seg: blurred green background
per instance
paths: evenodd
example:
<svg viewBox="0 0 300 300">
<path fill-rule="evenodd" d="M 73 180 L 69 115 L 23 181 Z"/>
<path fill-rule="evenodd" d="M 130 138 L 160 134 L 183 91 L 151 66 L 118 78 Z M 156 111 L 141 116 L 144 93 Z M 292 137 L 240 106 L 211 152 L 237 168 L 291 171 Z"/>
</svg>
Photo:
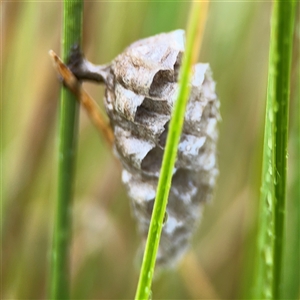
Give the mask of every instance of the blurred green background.
<svg viewBox="0 0 300 300">
<path fill-rule="evenodd" d="M 267 77 L 271 8 L 270 2 L 220 2 L 211 3 L 200 60 L 211 64 L 221 104 L 222 121 L 220 125 L 219 154 L 220 175 L 214 201 L 206 206 L 200 227 L 195 234 L 191 249 L 177 269 L 167 271 L 158 276 L 153 285 L 153 299 L 235 299 L 248 298 L 251 288 L 256 238 L 257 212 L 260 184 L 264 115 Z M 62 5 L 61 1 L 17 2 L 1 2 L 2 52 L 1 68 L 2 96 L 2 176 L 2 299 L 46 299 L 49 286 L 50 255 L 56 191 L 57 121 L 59 90 L 60 86 L 48 55 L 50 48 L 60 54 L 61 43 Z M 83 110 L 80 115 L 80 124 L 77 160 L 77 173 L 73 214 L 73 240 L 71 250 L 72 299 L 128 299 L 134 297 L 139 271 L 135 256 L 140 244 L 135 224 L 131 216 L 129 200 L 120 179 L 121 171 L 112 154 L 88 119 Z M 102 64 L 110 61 L 131 43 L 141 38 L 179 28 L 185 28 L 190 4 L 186 2 L 118 2 L 86 1 L 84 15 L 84 51 L 88 59 L 95 63 Z M 299 230 L 299 206 L 293 207 L 298 187 L 295 174 L 299 165 L 299 155 L 295 150 L 295 145 L 300 142 L 295 129 L 299 111 L 296 107 L 297 89 L 297 70 L 299 66 L 299 25 L 295 33 L 294 61 L 292 69 L 291 118 L 288 196 L 287 253 L 294 251 L 294 256 L 287 255 L 284 289 L 287 296 L 292 286 L 295 290 L 295 278 L 289 278 L 299 240 L 296 235 Z M 85 83 L 86 88 L 102 107 L 103 87 Z"/>
</svg>

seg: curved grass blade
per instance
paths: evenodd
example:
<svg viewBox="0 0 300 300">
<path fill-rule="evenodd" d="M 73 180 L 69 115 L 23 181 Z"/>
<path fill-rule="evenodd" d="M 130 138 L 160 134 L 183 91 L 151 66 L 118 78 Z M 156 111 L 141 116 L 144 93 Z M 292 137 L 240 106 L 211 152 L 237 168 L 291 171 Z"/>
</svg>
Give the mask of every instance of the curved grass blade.
<svg viewBox="0 0 300 300">
<path fill-rule="evenodd" d="M 190 89 L 188 84 L 190 80 L 192 66 L 196 61 L 199 51 L 203 35 L 208 6 L 208 2 L 194 2 L 191 7 L 191 11 L 187 33 L 187 45 L 180 73 L 180 85 L 178 98 L 175 105 L 173 114 L 170 123 L 169 131 L 159 179 L 157 192 L 151 220 L 139 279 L 135 299 L 149 299 L 151 292 L 151 287 L 157 253 L 165 214 L 175 161 L 176 159 L 177 149 L 182 129 L 186 105 L 188 100 Z"/>
</svg>

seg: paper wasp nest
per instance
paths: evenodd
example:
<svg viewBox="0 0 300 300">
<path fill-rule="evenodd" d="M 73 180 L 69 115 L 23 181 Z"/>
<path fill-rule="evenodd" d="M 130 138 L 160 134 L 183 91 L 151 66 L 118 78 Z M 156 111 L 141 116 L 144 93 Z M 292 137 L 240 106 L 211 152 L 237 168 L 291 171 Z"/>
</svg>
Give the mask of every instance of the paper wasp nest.
<svg viewBox="0 0 300 300">
<path fill-rule="evenodd" d="M 122 179 L 127 189 L 132 202 L 133 212 L 138 222 L 139 230 L 146 240 L 157 187 L 158 179 L 172 110 L 177 97 L 178 89 L 178 75 L 184 48 L 184 30 L 177 30 L 172 32 L 161 34 L 135 42 L 131 45 L 112 62 L 110 78 L 107 83 L 105 104 L 115 135 L 115 151 L 123 165 Z M 199 63 L 194 66 L 194 73 L 191 83 L 191 93 L 186 112 L 184 126 L 178 150 L 178 156 L 174 172 L 168 203 L 166 221 L 163 227 L 157 260 L 157 264 L 164 265 L 169 264 L 178 260 L 184 252 L 188 245 L 196 225 L 199 221 L 203 204 L 211 199 L 218 172 L 216 156 L 216 144 L 218 136 L 217 127 L 219 116 L 219 103 L 215 91 L 215 86 L 209 65 Z"/>
</svg>

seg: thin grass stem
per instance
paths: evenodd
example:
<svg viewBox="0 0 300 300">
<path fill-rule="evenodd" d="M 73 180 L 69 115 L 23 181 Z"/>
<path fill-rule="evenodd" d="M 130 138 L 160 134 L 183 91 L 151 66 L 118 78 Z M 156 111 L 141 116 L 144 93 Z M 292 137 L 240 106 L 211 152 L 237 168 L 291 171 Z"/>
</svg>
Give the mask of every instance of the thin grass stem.
<svg viewBox="0 0 300 300">
<path fill-rule="evenodd" d="M 178 145 L 182 129 L 185 112 L 185 108 L 187 103 L 190 91 L 189 83 L 192 70 L 192 66 L 196 61 L 199 51 L 202 39 L 206 18 L 208 6 L 208 2 L 194 2 L 191 7 L 191 12 L 188 25 L 187 36 L 187 45 L 180 73 L 179 94 L 174 109 L 170 123 L 166 146 L 163 158 L 156 196 L 145 249 L 139 280 L 135 297 L 136 300 L 149 299 L 151 292 L 151 288 L 157 253 L 168 199 L 169 192 L 171 185 L 172 176 L 176 158 Z"/>
<path fill-rule="evenodd" d="M 51 299 L 70 299 L 70 279 L 69 268 L 71 233 L 72 224 L 71 219 L 72 204 L 74 180 L 75 166 L 75 160 L 77 144 L 78 110 L 78 103 L 74 95 L 66 88 L 62 87 L 60 107 L 59 130 L 58 177 L 55 223 L 53 241 L 51 268 Z M 81 44 L 82 34 L 83 0 L 78 0 L 70 1 L 64 0 L 63 28 L 63 44 L 62 55 L 65 62 L 68 60 L 70 48 L 75 44 Z"/>
</svg>

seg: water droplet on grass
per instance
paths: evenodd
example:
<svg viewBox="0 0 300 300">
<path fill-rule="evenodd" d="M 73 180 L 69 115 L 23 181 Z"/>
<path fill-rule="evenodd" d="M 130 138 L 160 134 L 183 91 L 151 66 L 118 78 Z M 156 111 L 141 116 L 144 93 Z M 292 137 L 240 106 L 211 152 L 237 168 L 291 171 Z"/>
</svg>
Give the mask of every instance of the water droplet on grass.
<svg viewBox="0 0 300 300">
<path fill-rule="evenodd" d="M 166 211 L 165 213 L 163 221 L 163 225 L 162 223 L 163 227 L 166 223 L 168 219 L 168 214 Z"/>
</svg>

